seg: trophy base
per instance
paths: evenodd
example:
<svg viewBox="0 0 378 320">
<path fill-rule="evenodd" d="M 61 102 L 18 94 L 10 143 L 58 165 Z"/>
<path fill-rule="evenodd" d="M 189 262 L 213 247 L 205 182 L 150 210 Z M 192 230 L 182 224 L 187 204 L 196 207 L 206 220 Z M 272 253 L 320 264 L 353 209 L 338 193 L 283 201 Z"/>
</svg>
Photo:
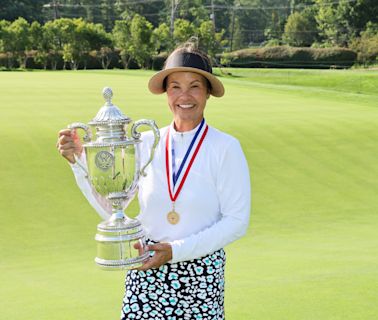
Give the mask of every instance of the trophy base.
<svg viewBox="0 0 378 320">
<path fill-rule="evenodd" d="M 141 223 L 135 219 L 130 219 L 125 216 L 121 210 L 112 214 L 110 219 L 99 224 L 97 228 L 97 232 L 95 239 L 97 242 L 97 256 L 94 260 L 100 268 L 104 270 L 126 270 L 138 268 L 149 258 L 149 252 L 145 250 L 145 234 Z"/>
<path fill-rule="evenodd" d="M 112 271 L 125 270 L 129 270 L 134 269 L 140 267 L 144 264 L 144 262 L 148 260 L 149 256 L 149 252 L 147 252 L 142 255 L 138 257 L 124 260 L 107 260 L 96 257 L 95 260 L 96 263 L 101 269 L 106 270 Z"/>
</svg>

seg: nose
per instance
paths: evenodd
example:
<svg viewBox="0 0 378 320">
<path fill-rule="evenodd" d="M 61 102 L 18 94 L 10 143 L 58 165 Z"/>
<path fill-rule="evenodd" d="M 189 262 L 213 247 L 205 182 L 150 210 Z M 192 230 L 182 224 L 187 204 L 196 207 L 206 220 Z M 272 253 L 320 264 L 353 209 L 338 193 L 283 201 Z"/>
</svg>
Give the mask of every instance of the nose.
<svg viewBox="0 0 378 320">
<path fill-rule="evenodd" d="M 180 96 L 181 97 L 186 97 L 190 96 L 190 88 L 183 88 L 181 93 Z"/>
</svg>

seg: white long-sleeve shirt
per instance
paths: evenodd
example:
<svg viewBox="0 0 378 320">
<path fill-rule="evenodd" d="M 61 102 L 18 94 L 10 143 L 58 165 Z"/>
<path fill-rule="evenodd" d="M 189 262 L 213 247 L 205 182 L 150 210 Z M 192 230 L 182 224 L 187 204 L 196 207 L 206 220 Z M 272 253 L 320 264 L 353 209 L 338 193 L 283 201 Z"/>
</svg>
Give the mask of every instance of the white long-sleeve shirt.
<svg viewBox="0 0 378 320">
<path fill-rule="evenodd" d="M 173 262 L 189 260 L 201 257 L 217 250 L 236 240 L 245 234 L 249 224 L 250 208 L 250 181 L 249 172 L 246 160 L 238 141 L 231 136 L 209 126 L 208 132 L 196 157 L 183 187 L 175 203 L 175 210 L 180 216 L 180 221 L 175 225 L 169 223 L 166 216 L 172 209 L 172 202 L 169 196 L 166 173 L 165 152 L 166 138 L 168 127 L 160 129 L 161 139 L 156 149 L 153 161 L 146 169 L 147 177 L 140 177 L 138 197 L 141 211 L 137 217 L 144 227 L 148 238 L 160 242 L 168 242 L 172 245 Z M 72 165 L 75 176 L 81 190 L 102 217 L 109 216 L 109 206 L 105 208 L 104 203 L 99 203 L 83 173 L 77 165 Z M 197 129 L 182 133 L 176 131 L 171 123 L 170 128 L 175 151 L 176 168 L 178 168 Z M 142 143 L 137 146 L 140 155 L 141 165 L 147 162 L 153 142 L 153 135 L 151 131 L 142 134 Z"/>
</svg>

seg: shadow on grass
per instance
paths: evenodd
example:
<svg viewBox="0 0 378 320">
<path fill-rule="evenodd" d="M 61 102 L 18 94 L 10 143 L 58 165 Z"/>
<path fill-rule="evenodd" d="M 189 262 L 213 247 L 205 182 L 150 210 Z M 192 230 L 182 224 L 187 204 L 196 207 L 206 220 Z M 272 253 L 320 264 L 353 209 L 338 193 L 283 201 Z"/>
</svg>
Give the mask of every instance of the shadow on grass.
<svg viewBox="0 0 378 320">
<path fill-rule="evenodd" d="M 23 68 L 12 68 L 0 67 L 0 72 L 29 72 L 39 70 L 44 70 L 42 69 L 31 69 L 25 68 L 27 69 Z"/>
</svg>

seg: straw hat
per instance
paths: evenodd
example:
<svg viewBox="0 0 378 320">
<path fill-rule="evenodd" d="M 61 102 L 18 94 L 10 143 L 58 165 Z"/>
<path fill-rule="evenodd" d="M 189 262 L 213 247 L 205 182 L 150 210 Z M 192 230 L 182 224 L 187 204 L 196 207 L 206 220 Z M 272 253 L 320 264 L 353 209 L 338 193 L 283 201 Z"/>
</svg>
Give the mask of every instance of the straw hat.
<svg viewBox="0 0 378 320">
<path fill-rule="evenodd" d="M 155 94 L 160 94 L 166 92 L 164 81 L 168 75 L 174 72 L 192 72 L 200 74 L 208 80 L 211 86 L 210 90 L 210 94 L 216 97 L 220 97 L 224 95 L 224 88 L 222 83 L 212 73 L 212 68 L 208 60 L 198 52 L 185 52 L 182 50 L 176 50 L 168 57 L 163 70 L 157 73 L 149 79 L 148 87 L 151 92 Z"/>
</svg>

